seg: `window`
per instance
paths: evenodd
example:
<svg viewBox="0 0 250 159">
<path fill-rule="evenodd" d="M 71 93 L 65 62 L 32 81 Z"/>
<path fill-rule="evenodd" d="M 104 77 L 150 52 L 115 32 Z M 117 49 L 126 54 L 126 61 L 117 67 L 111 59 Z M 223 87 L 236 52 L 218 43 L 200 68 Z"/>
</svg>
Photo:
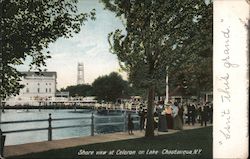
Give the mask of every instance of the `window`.
<svg viewBox="0 0 250 159">
<path fill-rule="evenodd" d="M 29 93 L 29 88 L 27 88 L 26 91 L 26 93 Z"/>
<path fill-rule="evenodd" d="M 38 93 L 40 93 L 40 88 L 37 89 Z"/>
<path fill-rule="evenodd" d="M 40 83 L 37 84 L 40 85 Z"/>
<path fill-rule="evenodd" d="M 51 92 L 51 88 L 49 88 L 49 92 Z"/>
<path fill-rule="evenodd" d="M 47 87 L 45 91 L 46 91 L 47 94 L 48 91 Z"/>
</svg>

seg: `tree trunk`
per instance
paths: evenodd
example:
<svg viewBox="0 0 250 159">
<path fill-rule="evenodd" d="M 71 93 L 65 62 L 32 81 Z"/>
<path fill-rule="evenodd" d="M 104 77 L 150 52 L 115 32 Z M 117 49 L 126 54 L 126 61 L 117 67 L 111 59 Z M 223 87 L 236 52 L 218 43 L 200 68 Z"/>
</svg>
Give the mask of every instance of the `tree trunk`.
<svg viewBox="0 0 250 159">
<path fill-rule="evenodd" d="M 156 86 L 152 85 L 150 87 L 149 85 L 148 94 L 148 98 L 147 113 L 147 121 L 146 128 L 145 137 L 153 137 L 154 135 L 154 124 L 153 117 L 154 103 L 155 87 Z"/>
</svg>

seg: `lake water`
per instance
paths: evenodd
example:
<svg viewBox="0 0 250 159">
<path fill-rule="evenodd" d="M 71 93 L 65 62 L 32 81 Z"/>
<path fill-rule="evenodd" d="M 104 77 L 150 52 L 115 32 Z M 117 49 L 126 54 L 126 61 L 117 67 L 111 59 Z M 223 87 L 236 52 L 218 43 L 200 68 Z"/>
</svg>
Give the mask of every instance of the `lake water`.
<svg viewBox="0 0 250 159">
<path fill-rule="evenodd" d="M 62 126 L 79 125 L 88 125 L 92 123 L 90 119 L 92 112 L 91 110 L 75 110 L 77 111 L 67 109 L 63 110 L 41 110 L 41 111 L 33 109 L 28 111 L 24 110 L 5 110 L 5 112 L 1 114 L 1 121 L 10 121 L 27 120 L 44 119 L 48 119 L 50 112 L 52 119 L 60 118 L 83 117 L 89 117 L 89 119 L 70 120 L 52 121 L 52 127 Z M 43 141 L 48 141 L 48 130 L 43 130 L 41 131 L 35 131 L 15 133 L 10 133 L 6 134 L 6 138 L 5 145 L 13 145 L 27 143 Z M 123 114 L 117 114 L 116 117 L 109 116 L 102 116 L 96 115 L 94 116 L 95 120 L 94 121 L 95 125 L 102 123 L 120 122 L 122 124 L 114 125 L 105 125 L 95 126 L 95 135 L 103 133 L 108 133 L 113 132 L 124 131 L 124 118 Z M 69 128 L 62 129 L 58 129 L 52 130 L 52 138 L 53 140 L 70 138 L 75 137 L 90 136 L 91 132 L 90 126 L 85 127 Z M 20 123 L 12 124 L 1 124 L 2 131 L 18 130 L 22 129 L 41 128 L 48 128 L 48 121 L 43 122 Z M 135 121 L 135 128 L 138 129 L 139 125 Z"/>
</svg>

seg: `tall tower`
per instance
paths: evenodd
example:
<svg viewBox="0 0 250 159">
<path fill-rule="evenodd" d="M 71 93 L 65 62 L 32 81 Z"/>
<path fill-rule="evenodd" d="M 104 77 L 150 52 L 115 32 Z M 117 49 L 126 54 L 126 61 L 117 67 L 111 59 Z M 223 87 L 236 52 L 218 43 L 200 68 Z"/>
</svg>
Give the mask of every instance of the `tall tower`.
<svg viewBox="0 0 250 159">
<path fill-rule="evenodd" d="M 84 66 L 82 62 L 80 62 L 78 63 L 77 74 L 77 85 L 82 84 L 84 84 Z"/>
</svg>

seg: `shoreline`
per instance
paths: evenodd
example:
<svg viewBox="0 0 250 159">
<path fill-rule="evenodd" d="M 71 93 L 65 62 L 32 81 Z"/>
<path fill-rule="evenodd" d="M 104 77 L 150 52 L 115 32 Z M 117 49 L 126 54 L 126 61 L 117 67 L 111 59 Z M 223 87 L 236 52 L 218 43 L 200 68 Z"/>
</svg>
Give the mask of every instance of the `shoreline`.
<svg viewBox="0 0 250 159">
<path fill-rule="evenodd" d="M 0 107 L 1 110 L 14 109 L 92 109 L 92 110 L 94 109 L 94 105 L 92 106 L 73 106 L 57 105 L 51 105 L 47 106 L 8 106 Z"/>
</svg>

